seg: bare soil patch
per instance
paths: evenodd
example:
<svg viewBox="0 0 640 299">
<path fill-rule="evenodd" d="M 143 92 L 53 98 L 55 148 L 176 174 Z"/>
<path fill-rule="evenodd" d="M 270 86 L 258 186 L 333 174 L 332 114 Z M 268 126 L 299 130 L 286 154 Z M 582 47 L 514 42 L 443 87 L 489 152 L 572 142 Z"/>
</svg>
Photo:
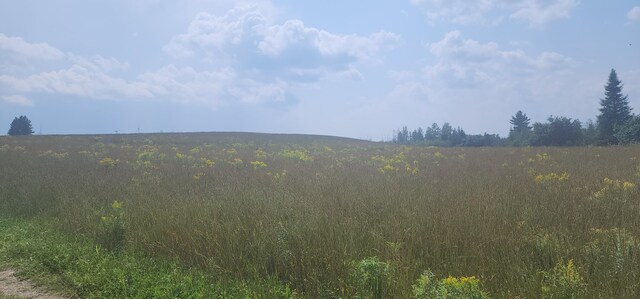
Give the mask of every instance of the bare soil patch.
<svg viewBox="0 0 640 299">
<path fill-rule="evenodd" d="M 62 297 L 52 294 L 34 286 L 34 284 L 27 280 L 21 280 L 15 276 L 15 271 L 12 270 L 0 271 L 0 295 L 2 295 L 20 298 L 41 299 L 67 299 L 64 297 Z"/>
</svg>

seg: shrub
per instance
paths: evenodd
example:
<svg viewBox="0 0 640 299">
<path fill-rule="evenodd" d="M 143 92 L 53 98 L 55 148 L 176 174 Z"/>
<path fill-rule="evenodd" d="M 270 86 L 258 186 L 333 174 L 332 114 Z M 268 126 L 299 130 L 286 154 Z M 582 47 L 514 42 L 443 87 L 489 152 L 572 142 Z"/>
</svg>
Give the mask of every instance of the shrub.
<svg viewBox="0 0 640 299">
<path fill-rule="evenodd" d="M 542 288 L 543 298 L 565 298 L 569 299 L 580 298 L 584 298 L 586 294 L 586 284 L 580 275 L 572 260 L 569 260 L 566 265 L 562 262 L 559 262 L 550 272 L 543 272 L 543 283 Z"/>
<path fill-rule="evenodd" d="M 391 284 L 392 269 L 388 263 L 381 261 L 376 257 L 369 257 L 358 262 L 355 266 L 354 275 L 361 294 L 362 294 L 364 298 L 385 298 L 384 294 L 385 292 Z"/>
<path fill-rule="evenodd" d="M 489 297 L 487 293 L 482 290 L 480 280 L 472 276 L 470 277 L 462 277 L 458 278 L 450 276 L 439 281 L 435 281 L 435 275 L 430 271 L 425 271 L 416 281 L 413 287 L 414 298 L 419 299 L 488 299 Z"/>
<path fill-rule="evenodd" d="M 123 206 L 122 202 L 116 200 L 112 203 L 110 212 L 106 216 L 102 216 L 101 219 L 103 230 L 102 234 L 98 242 L 100 245 L 110 250 L 119 249 L 124 245 L 125 233 L 125 227 Z"/>
</svg>

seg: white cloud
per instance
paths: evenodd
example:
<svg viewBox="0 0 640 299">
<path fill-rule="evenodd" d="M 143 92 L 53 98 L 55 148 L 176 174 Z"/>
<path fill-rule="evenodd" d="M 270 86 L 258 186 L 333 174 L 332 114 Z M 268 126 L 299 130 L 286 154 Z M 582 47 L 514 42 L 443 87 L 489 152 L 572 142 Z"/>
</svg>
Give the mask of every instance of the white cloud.
<svg viewBox="0 0 640 299">
<path fill-rule="evenodd" d="M 269 84 L 250 79 L 242 79 L 238 84 L 229 89 L 229 95 L 237 99 L 241 99 L 242 102 L 252 104 L 259 104 L 267 102 L 278 103 L 284 103 L 288 100 L 287 95 L 287 87 L 285 83 L 281 82 Z"/>
<path fill-rule="evenodd" d="M 632 8 L 627 14 L 628 19 L 632 21 L 640 21 L 640 6 L 636 6 Z"/>
<path fill-rule="evenodd" d="M 476 1 L 454 0 L 449 1 L 439 0 L 411 0 L 412 4 L 424 7 L 426 15 L 430 21 L 434 22 L 442 19 L 449 20 L 455 23 L 462 24 L 484 22 L 484 14 L 494 7 L 494 0 L 482 0 Z"/>
<path fill-rule="evenodd" d="M 88 67 L 77 64 L 74 64 L 65 69 L 54 71 L 37 73 L 23 78 L 6 75 L 0 75 L 0 85 L 5 85 L 10 89 L 18 92 L 60 94 L 99 99 L 118 99 L 122 97 L 131 98 L 144 98 L 152 95 L 139 84 L 112 76 L 107 73 L 99 71 L 92 67 Z"/>
<path fill-rule="evenodd" d="M 459 30 L 447 33 L 444 38 L 430 46 L 431 53 L 438 59 L 437 64 L 426 67 L 426 73 L 430 80 L 440 80 L 449 84 L 464 86 L 471 86 L 481 83 L 497 84 L 506 79 L 528 76 L 543 71 L 547 72 L 567 68 L 572 64 L 571 59 L 554 52 L 544 52 L 536 56 L 530 56 L 520 49 L 508 50 L 503 49 L 495 42 L 482 43 L 471 39 L 465 39 Z"/>
<path fill-rule="evenodd" d="M 125 71 L 129 69 L 129 64 L 118 60 L 114 58 L 106 58 L 98 55 L 90 59 L 80 56 L 69 53 L 67 56 L 69 61 L 80 66 L 96 71 L 102 72 Z"/>
<path fill-rule="evenodd" d="M 203 101 L 209 95 L 216 95 L 222 93 L 225 86 L 230 84 L 235 77 L 235 73 L 229 69 L 213 72 L 200 72 L 190 67 L 186 67 L 180 68 L 173 65 L 168 65 L 158 70 L 140 75 L 138 79 L 148 92 L 156 97 L 169 98 L 181 101 Z M 218 100 L 216 99 L 209 99 L 212 101 Z"/>
<path fill-rule="evenodd" d="M 72 96 L 88 99 L 111 100 L 148 100 L 171 101 L 187 103 L 197 102 L 213 107 L 222 106 L 231 103 L 258 104 L 269 103 L 291 103 L 292 96 L 287 92 L 289 85 L 283 81 L 270 79 L 266 81 L 251 78 L 250 74 L 240 73 L 230 67 L 222 67 L 216 70 L 205 71 L 187 67 L 177 67 L 172 64 L 135 76 L 128 75 L 129 65 L 114 58 L 107 58 L 100 56 L 89 58 L 70 53 L 62 54 L 63 52 L 51 46 L 26 42 L 21 38 L 0 36 L 9 42 L 5 48 L 15 50 L 15 57 L 0 57 L 0 63 L 25 67 L 30 70 L 37 70 L 40 65 L 37 61 L 30 60 L 31 56 L 54 58 L 59 59 L 63 67 L 52 71 L 34 71 L 22 76 L 14 72 L 0 73 L 0 90 L 4 93 L 41 94 Z M 25 105 L 34 104 L 27 97 L 20 95 L 3 96 L 4 102 Z"/>
<path fill-rule="evenodd" d="M 253 27 L 266 23 L 266 18 L 258 11 L 248 8 L 237 8 L 229 11 L 223 16 L 214 15 L 204 12 L 198 14 L 188 27 L 187 32 L 174 37 L 169 44 L 165 46 L 164 50 L 175 57 L 184 58 L 193 56 L 197 50 L 213 51 L 215 55 L 225 54 L 226 50 L 233 45 L 239 45 L 244 39 L 251 39 L 247 35 L 253 34 Z"/>
<path fill-rule="evenodd" d="M 578 6 L 579 2 L 578 0 L 525 0 L 516 5 L 516 11 L 511 14 L 512 18 L 527 20 L 531 26 L 540 26 L 555 20 L 568 18 L 572 10 Z"/>
<path fill-rule="evenodd" d="M 480 0 L 476 1 L 456 0 L 445 1 L 443 0 L 411 0 L 413 4 L 424 8 L 428 19 L 433 22 L 440 20 L 448 20 L 454 23 L 460 24 L 481 23 L 490 23 L 499 22 L 505 17 L 509 17 L 513 19 L 519 19 L 527 21 L 532 26 L 542 26 L 555 20 L 568 18 L 572 10 L 576 8 L 579 4 L 579 0 Z"/>
<path fill-rule="evenodd" d="M 429 50 L 435 61 L 423 67 L 421 72 L 396 71 L 390 74 L 396 83 L 389 97 L 393 99 L 414 99 L 413 105 L 423 105 L 427 112 L 424 117 L 437 122 L 451 121 L 455 125 L 460 125 L 471 133 L 483 133 L 475 129 L 480 123 L 482 129 L 491 132 L 504 132 L 504 123 L 486 120 L 505 119 L 505 124 L 511 114 L 520 109 L 541 121 L 550 114 L 572 117 L 579 117 L 593 114 L 598 102 L 593 100 L 593 105 L 584 103 L 584 98 L 595 97 L 591 92 L 583 87 L 592 85 L 585 83 L 584 75 L 576 73 L 575 64 L 571 58 L 555 52 L 528 53 L 521 49 L 513 48 L 494 42 L 483 42 L 467 38 L 459 31 L 448 32 L 441 40 L 430 45 Z M 465 112 L 465 117 L 458 116 Z M 462 112 L 459 107 L 465 107 Z"/>
<path fill-rule="evenodd" d="M 201 102 L 213 107 L 222 106 L 234 102 L 249 104 L 259 104 L 267 102 L 285 102 L 286 84 L 282 82 L 266 83 L 246 78 L 242 78 L 237 72 L 230 68 L 226 68 L 218 71 L 198 71 L 190 67 L 179 68 L 173 65 L 169 65 L 156 71 L 143 74 L 136 81 L 155 97 L 169 99 L 182 102 Z"/>
<path fill-rule="evenodd" d="M 199 58 L 213 64 L 222 62 L 226 65 L 260 70 L 273 74 L 287 73 L 290 69 L 312 69 L 323 68 L 329 70 L 344 70 L 357 61 L 375 61 L 382 50 L 392 47 L 399 39 L 398 35 L 382 31 L 365 36 L 336 34 L 313 27 L 308 27 L 300 20 L 288 20 L 281 24 L 275 24 L 255 7 L 244 7 L 231 10 L 222 16 L 200 13 L 191 23 L 186 33 L 174 37 L 164 49 L 167 53 L 179 58 Z"/>
<path fill-rule="evenodd" d="M 337 56 L 344 55 L 363 60 L 371 59 L 373 55 L 377 54 L 381 49 L 398 40 L 398 36 L 394 34 L 386 32 L 380 32 L 372 34 L 367 37 L 355 35 L 343 35 L 333 34 L 326 31 L 311 27 L 306 27 L 302 21 L 298 20 L 290 20 L 281 25 L 276 25 L 267 27 L 261 29 L 262 40 L 258 44 L 258 48 L 262 54 L 273 56 L 281 55 L 289 49 L 297 47 L 303 47 L 310 51 L 316 52 L 323 56 Z"/>
<path fill-rule="evenodd" d="M 31 100 L 24 96 L 20 95 L 11 95 L 7 96 L 3 96 L 2 99 L 3 99 L 5 103 L 18 105 L 27 106 L 33 106 L 33 102 Z"/>
<path fill-rule="evenodd" d="M 485 44 L 481 44 L 474 40 L 466 39 L 462 39 L 460 31 L 453 31 L 446 34 L 442 40 L 435 43 L 430 46 L 431 52 L 438 57 L 446 57 L 473 62 L 477 61 L 481 62 L 492 58 L 496 53 L 498 49 L 498 45 L 492 42 Z"/>
<path fill-rule="evenodd" d="M 239 76 L 236 72 L 229 68 L 216 71 L 198 71 L 190 67 L 184 67 L 180 68 L 173 65 L 163 67 L 155 71 L 143 73 L 134 80 L 126 80 L 92 68 L 75 64 L 67 69 L 56 71 L 38 73 L 25 78 L 21 78 L 4 75 L 0 75 L 0 86 L 5 85 L 13 92 L 52 94 L 66 95 L 94 99 L 109 100 L 150 100 L 169 101 L 187 103 L 201 103 L 214 108 L 232 103 L 258 104 L 270 102 L 281 103 L 286 101 L 287 91 L 287 84 L 283 82 L 267 83 Z"/>
<path fill-rule="evenodd" d="M 257 5 L 245 6 L 240 1 L 225 14 L 219 15 L 202 12 L 196 15 L 184 33 L 174 36 L 163 50 L 177 59 L 174 63 L 138 74 L 132 73 L 130 65 L 115 58 L 101 56 L 87 57 L 60 50 L 47 44 L 29 42 L 19 37 L 10 37 L 0 34 L 0 51 L 9 51 L 11 55 L 0 56 L 0 65 L 4 71 L 0 75 L 0 90 L 3 94 L 46 95 L 62 95 L 86 99 L 196 102 L 215 107 L 237 103 L 251 105 L 289 105 L 297 100 L 291 91 L 301 86 L 306 86 L 328 76 L 353 81 L 363 80 L 363 75 L 357 68 L 359 62 L 381 63 L 381 52 L 392 47 L 400 39 L 396 34 L 382 31 L 368 35 L 338 34 L 305 25 L 301 20 L 289 20 L 276 23 L 275 11 L 268 1 L 263 1 Z M 144 0 L 140 5 L 160 5 L 160 2 Z M 46 64 L 40 59 L 55 60 Z M 184 66 L 192 64 L 199 67 Z"/>
<path fill-rule="evenodd" d="M 0 50 L 10 51 L 12 53 L 30 58 L 49 60 L 61 59 L 65 57 L 65 54 L 59 50 L 44 43 L 29 43 L 18 37 L 9 37 L 2 33 L 0 33 Z"/>
<path fill-rule="evenodd" d="M 143 98 L 151 95 L 138 83 L 128 81 L 110 74 L 115 71 L 125 71 L 129 68 L 128 64 L 121 62 L 116 59 L 99 56 L 88 58 L 71 53 L 66 53 L 45 43 L 30 43 L 19 37 L 10 37 L 0 34 L 0 49 L 10 50 L 13 55 L 0 57 L 0 62 L 8 66 L 6 70 L 13 70 L 0 75 L 0 86 L 15 92 L 24 93 L 36 93 L 59 94 L 101 99 L 118 98 L 124 97 L 131 98 Z M 39 60 L 56 60 L 58 65 L 63 65 L 60 69 L 49 71 L 42 71 L 42 64 Z M 25 98 L 12 97 L 13 102 L 29 103 Z M 16 70 L 25 70 L 29 72 L 21 77 Z"/>
</svg>

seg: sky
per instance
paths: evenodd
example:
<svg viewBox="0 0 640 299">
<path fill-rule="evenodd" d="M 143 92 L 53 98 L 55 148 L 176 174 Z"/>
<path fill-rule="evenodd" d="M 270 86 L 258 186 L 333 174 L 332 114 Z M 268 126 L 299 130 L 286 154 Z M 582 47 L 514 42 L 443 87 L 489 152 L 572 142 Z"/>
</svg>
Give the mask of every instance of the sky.
<svg viewBox="0 0 640 299">
<path fill-rule="evenodd" d="M 384 0 L 375 1 L 211 0 L 162 1 L 158 0 L 0 0 L 0 133 L 5 133 L 14 117 L 27 114 L 39 134 L 86 134 L 151 132 L 230 131 L 319 134 L 389 141 L 394 129 L 426 127 L 447 122 L 472 134 L 488 132 L 507 136 L 510 118 L 520 109 L 535 122 L 544 122 L 550 115 L 595 120 L 610 70 L 615 68 L 634 112 L 640 113 L 640 1 L 532 0 Z"/>
</svg>

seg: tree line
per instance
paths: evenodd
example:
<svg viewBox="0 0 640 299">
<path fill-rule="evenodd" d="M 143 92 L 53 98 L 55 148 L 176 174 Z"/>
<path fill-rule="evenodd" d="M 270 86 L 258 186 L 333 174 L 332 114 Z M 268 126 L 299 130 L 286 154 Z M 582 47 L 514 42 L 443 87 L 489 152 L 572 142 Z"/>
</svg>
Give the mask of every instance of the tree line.
<svg viewBox="0 0 640 299">
<path fill-rule="evenodd" d="M 616 71 L 612 68 L 605 89 L 605 97 L 600 100 L 600 112 L 595 123 L 590 120 L 583 124 L 579 120 L 561 116 L 551 116 L 544 122 L 538 122 L 531 124 L 531 120 L 523 111 L 517 111 L 510 121 L 510 130 L 508 138 L 503 138 L 496 134 L 468 135 L 460 127 L 454 128 L 446 121 L 440 128 L 436 122 L 425 130 L 421 128 L 410 131 L 406 126 L 394 132 L 392 143 L 443 146 L 567 146 L 590 145 L 607 145 L 640 143 L 640 115 L 631 114 L 632 109 L 629 105 L 628 97 L 622 94 L 623 83 L 618 79 Z"/>
<path fill-rule="evenodd" d="M 517 111 L 510 121 L 511 126 L 508 138 L 503 138 L 496 134 L 468 134 L 460 127 L 454 127 L 446 121 L 441 127 L 436 122 L 426 129 L 418 128 L 411 131 L 405 126 L 394 132 L 392 142 L 399 144 L 408 144 L 442 146 L 465 146 L 469 147 L 492 146 L 567 146 L 590 145 L 607 145 L 640 143 L 640 115 L 631 114 L 632 109 L 629 105 L 628 97 L 622 94 L 623 83 L 618 79 L 616 71 L 612 68 L 605 89 L 605 97 L 600 100 L 600 112 L 596 122 L 588 121 L 583 124 L 577 119 L 573 119 L 562 116 L 551 116 L 543 123 L 537 122 L 532 124 L 530 119 L 523 111 Z M 14 118 L 7 135 L 30 135 L 34 133 L 31 121 L 25 115 Z"/>
<path fill-rule="evenodd" d="M 466 134 L 464 130 L 459 127 L 453 128 L 449 123 L 445 122 L 441 128 L 436 122 L 425 130 L 419 128 L 411 131 L 405 126 L 394 132 L 393 143 L 402 144 L 415 144 L 450 147 L 451 146 L 467 146 L 471 147 L 490 146 L 496 146 L 507 145 L 507 141 L 496 134 L 482 134 L 474 135 Z"/>
</svg>

